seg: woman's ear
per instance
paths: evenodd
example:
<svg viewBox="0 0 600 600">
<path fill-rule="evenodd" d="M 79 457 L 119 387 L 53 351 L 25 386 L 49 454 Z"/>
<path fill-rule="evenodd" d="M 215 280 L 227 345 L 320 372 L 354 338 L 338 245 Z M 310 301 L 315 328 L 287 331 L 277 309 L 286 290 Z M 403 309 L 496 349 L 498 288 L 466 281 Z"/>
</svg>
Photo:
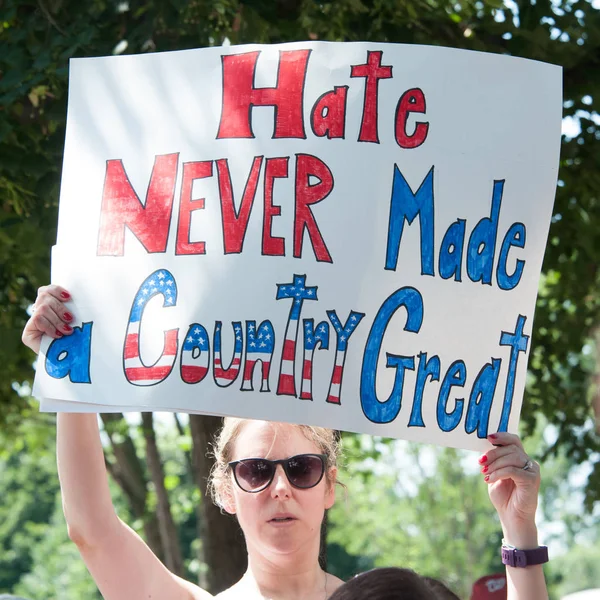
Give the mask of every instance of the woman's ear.
<svg viewBox="0 0 600 600">
<path fill-rule="evenodd" d="M 335 498 L 337 477 L 337 467 L 332 467 L 328 470 L 327 477 L 327 485 L 325 495 L 325 509 L 330 509 L 335 502 Z"/>
<path fill-rule="evenodd" d="M 222 495 L 220 503 L 222 509 L 226 511 L 228 514 L 235 515 L 236 513 L 236 505 L 232 490 L 229 489 Z"/>
</svg>

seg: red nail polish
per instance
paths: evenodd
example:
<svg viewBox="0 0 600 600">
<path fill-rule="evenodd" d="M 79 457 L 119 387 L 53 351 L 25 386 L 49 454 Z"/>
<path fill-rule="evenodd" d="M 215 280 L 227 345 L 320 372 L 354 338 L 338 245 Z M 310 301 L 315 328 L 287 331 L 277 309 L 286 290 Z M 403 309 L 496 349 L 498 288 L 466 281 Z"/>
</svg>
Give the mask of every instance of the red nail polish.
<svg viewBox="0 0 600 600">
<path fill-rule="evenodd" d="M 58 337 L 62 337 L 63 335 L 60 331 L 56 330 L 55 333 Z"/>
<path fill-rule="evenodd" d="M 487 465 L 483 467 L 481 472 L 484 473 L 486 473 L 489 469 L 489 468 Z"/>
<path fill-rule="evenodd" d="M 65 299 L 66 299 L 70 298 L 70 294 L 64 291 L 63 290 L 60 294 L 60 296 Z"/>
<path fill-rule="evenodd" d="M 492 439 L 496 439 L 498 437 L 497 434 L 493 433 L 494 434 L 490 434 L 488 437 Z"/>
<path fill-rule="evenodd" d="M 70 321 L 74 318 L 73 317 L 70 312 L 65 312 L 63 316 L 64 319 L 68 321 Z"/>
<path fill-rule="evenodd" d="M 488 459 L 486 455 L 482 455 L 479 459 L 478 462 L 481 464 L 486 463 Z"/>
<path fill-rule="evenodd" d="M 488 482 L 490 478 L 490 477 L 488 474 L 484 479 L 485 482 Z"/>
<path fill-rule="evenodd" d="M 67 324 L 63 324 L 63 329 L 68 332 L 70 332 L 74 329 Z"/>
</svg>

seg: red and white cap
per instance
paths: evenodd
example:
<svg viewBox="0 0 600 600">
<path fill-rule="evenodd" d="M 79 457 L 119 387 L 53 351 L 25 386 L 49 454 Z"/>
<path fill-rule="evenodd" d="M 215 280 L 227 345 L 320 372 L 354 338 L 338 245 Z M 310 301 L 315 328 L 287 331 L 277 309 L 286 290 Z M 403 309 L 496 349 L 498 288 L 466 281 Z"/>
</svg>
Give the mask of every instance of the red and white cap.
<svg viewBox="0 0 600 600">
<path fill-rule="evenodd" d="M 488 575 L 479 579 L 473 584 L 471 600 L 506 600 L 507 596 L 507 583 L 505 574 L 498 574 Z"/>
</svg>

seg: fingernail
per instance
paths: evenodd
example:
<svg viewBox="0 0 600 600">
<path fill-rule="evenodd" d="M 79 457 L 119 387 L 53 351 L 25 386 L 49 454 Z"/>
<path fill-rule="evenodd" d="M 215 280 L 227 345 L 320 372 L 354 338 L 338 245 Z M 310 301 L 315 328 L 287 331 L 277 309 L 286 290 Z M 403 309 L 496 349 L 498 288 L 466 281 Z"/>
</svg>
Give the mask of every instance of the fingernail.
<svg viewBox="0 0 600 600">
<path fill-rule="evenodd" d="M 482 455 L 479 459 L 478 462 L 481 464 L 485 463 L 488 459 L 486 455 Z"/>
<path fill-rule="evenodd" d="M 65 299 L 66 299 L 70 298 L 70 294 L 64 291 L 63 290 L 60 294 L 60 296 Z"/>
<path fill-rule="evenodd" d="M 482 473 L 486 473 L 489 469 L 489 468 L 487 465 L 483 467 L 481 471 Z"/>
<path fill-rule="evenodd" d="M 497 434 L 493 433 L 494 434 L 490 434 L 488 437 L 492 439 L 496 439 L 498 437 Z"/>
<path fill-rule="evenodd" d="M 70 312 L 65 312 L 63 316 L 64 319 L 68 321 L 70 321 L 74 318 L 73 317 Z"/>
<path fill-rule="evenodd" d="M 55 332 L 55 336 L 56 335 L 59 337 L 63 337 L 63 334 L 58 330 L 56 330 Z"/>
<path fill-rule="evenodd" d="M 68 332 L 69 332 L 73 331 L 72 327 L 71 327 L 67 324 L 63 324 L 63 329 Z"/>
<path fill-rule="evenodd" d="M 488 474 L 484 479 L 485 482 L 488 482 L 490 478 L 490 477 Z"/>
</svg>

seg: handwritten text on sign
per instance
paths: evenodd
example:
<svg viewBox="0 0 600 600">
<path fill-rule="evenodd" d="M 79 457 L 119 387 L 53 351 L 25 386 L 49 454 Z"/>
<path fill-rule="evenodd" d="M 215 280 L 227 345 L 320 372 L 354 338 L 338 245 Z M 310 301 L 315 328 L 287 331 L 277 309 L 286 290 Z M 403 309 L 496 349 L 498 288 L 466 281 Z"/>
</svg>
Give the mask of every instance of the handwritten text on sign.
<svg viewBox="0 0 600 600">
<path fill-rule="evenodd" d="M 72 290 L 79 323 L 73 334 L 50 343 L 35 388 L 51 410 L 54 400 L 90 404 L 98 410 L 145 409 L 182 410 L 301 422 L 476 448 L 490 431 L 515 429 L 520 409 L 537 284 L 551 212 L 560 138 L 560 69 L 547 65 L 504 57 L 435 48 L 386 45 L 306 43 L 271 47 L 213 49 L 73 62 L 58 243 L 54 261 L 55 279 Z"/>
</svg>

